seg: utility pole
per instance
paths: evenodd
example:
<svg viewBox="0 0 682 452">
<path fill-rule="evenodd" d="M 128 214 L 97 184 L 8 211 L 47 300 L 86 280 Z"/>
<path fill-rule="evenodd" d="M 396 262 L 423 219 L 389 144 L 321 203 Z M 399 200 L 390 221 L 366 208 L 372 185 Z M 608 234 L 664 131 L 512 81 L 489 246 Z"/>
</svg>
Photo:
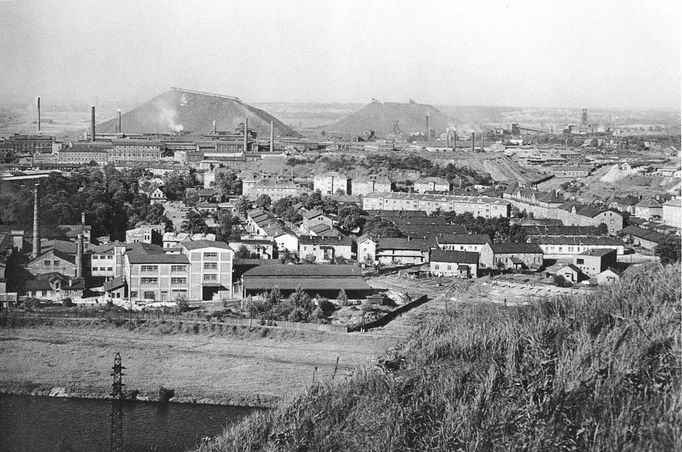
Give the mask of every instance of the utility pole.
<svg viewBox="0 0 682 452">
<path fill-rule="evenodd" d="M 111 428 L 110 447 L 110 451 L 124 451 L 123 442 L 123 415 L 122 406 L 123 394 L 122 389 L 124 385 L 122 381 L 123 371 L 124 367 L 122 366 L 120 353 L 116 353 L 111 375 L 113 377 L 112 390 Z"/>
</svg>

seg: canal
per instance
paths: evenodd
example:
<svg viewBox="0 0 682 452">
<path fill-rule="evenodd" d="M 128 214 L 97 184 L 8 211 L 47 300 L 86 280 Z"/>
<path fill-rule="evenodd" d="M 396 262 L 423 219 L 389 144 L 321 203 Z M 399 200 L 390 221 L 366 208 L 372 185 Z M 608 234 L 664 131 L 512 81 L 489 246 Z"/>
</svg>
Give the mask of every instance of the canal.
<svg viewBox="0 0 682 452">
<path fill-rule="evenodd" d="M 258 409 L 254 408 L 196 404 L 161 404 L 153 402 L 124 401 L 117 405 L 110 400 L 78 399 L 0 394 L 0 451 L 108 451 L 113 450 L 134 451 L 183 451 L 193 448 L 202 438 L 216 436 L 226 426 L 240 420 Z"/>
</svg>

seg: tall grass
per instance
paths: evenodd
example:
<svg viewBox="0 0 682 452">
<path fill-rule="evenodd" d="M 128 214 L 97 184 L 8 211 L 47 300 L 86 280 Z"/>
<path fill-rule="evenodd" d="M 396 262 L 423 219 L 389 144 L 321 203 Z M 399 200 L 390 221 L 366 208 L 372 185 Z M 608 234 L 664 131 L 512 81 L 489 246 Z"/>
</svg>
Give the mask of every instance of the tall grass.
<svg viewBox="0 0 682 452">
<path fill-rule="evenodd" d="M 461 306 L 454 315 L 426 323 L 406 344 L 388 352 L 380 366 L 362 369 L 345 380 L 314 384 L 307 392 L 273 410 L 256 414 L 199 449 L 204 451 L 261 450 L 416 450 L 545 450 L 549 451 L 598 450 L 682 450 L 682 405 L 680 395 L 681 312 L 680 265 L 664 267 L 654 266 L 625 273 L 621 284 L 580 298 L 567 297 L 541 300 L 530 306 L 510 309 L 477 305 Z"/>
</svg>

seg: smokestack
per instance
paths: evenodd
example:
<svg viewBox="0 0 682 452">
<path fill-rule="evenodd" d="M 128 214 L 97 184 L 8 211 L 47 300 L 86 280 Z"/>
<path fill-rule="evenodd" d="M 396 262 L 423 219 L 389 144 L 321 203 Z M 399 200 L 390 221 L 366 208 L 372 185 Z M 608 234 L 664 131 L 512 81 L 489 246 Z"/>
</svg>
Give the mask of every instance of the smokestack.
<svg viewBox="0 0 682 452">
<path fill-rule="evenodd" d="M 95 140 L 95 106 L 91 106 L 91 141 L 94 142 Z"/>
<path fill-rule="evenodd" d="M 484 130 L 482 130 L 481 135 L 481 152 L 484 152 L 484 146 L 485 134 Z"/>
<path fill-rule="evenodd" d="M 453 131 L 453 151 L 456 151 L 457 137 L 457 133 L 455 128 Z"/>
<path fill-rule="evenodd" d="M 243 136 L 244 141 L 243 145 L 245 154 L 247 151 L 248 153 L 248 117 L 245 117 L 244 124 L 244 138 Z"/>
<path fill-rule="evenodd" d="M 37 98 L 37 133 L 40 134 L 41 132 L 41 100 L 39 96 Z"/>
<path fill-rule="evenodd" d="M 33 240 L 31 256 L 32 259 L 37 257 L 41 254 L 40 252 L 41 246 L 40 241 L 39 208 L 39 188 L 40 184 L 34 184 L 34 207 L 33 230 Z"/>
<path fill-rule="evenodd" d="M 217 132 L 216 126 L 216 122 L 214 119 L 212 123 L 213 127 L 213 134 L 215 135 Z"/>
<path fill-rule="evenodd" d="M 471 137 L 472 144 L 471 145 L 471 151 L 474 152 L 475 152 L 475 134 L 476 133 L 472 132 Z"/>
<path fill-rule="evenodd" d="M 270 124 L 270 151 L 271 153 L 274 152 L 274 121 L 271 121 Z"/>
<path fill-rule="evenodd" d="M 450 130 L 448 129 L 446 129 L 446 148 L 447 150 L 450 146 Z"/>
<path fill-rule="evenodd" d="M 122 118 L 121 111 L 119 108 L 117 111 L 118 115 L 118 119 L 117 132 L 120 134 L 122 134 Z"/>
<path fill-rule="evenodd" d="M 429 119 L 429 115 L 427 112 L 426 117 L 426 140 L 429 141 L 430 139 L 430 128 Z"/>
<path fill-rule="evenodd" d="M 77 245 L 76 266 L 76 275 L 75 273 L 76 278 L 82 277 L 83 275 L 83 234 L 78 232 Z"/>
</svg>

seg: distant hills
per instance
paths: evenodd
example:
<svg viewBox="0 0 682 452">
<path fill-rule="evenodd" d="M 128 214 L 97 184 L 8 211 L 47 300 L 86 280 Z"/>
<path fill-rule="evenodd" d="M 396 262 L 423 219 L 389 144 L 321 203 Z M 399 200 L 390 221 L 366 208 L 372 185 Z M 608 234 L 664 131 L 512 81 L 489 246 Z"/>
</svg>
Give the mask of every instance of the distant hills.
<svg viewBox="0 0 682 452">
<path fill-rule="evenodd" d="M 299 133 L 295 130 L 265 111 L 244 103 L 239 98 L 210 93 L 206 93 L 176 88 L 172 89 L 138 106 L 122 115 L 122 129 L 124 133 L 163 133 L 183 131 L 191 131 L 195 133 L 210 133 L 213 129 L 214 120 L 218 131 L 232 131 L 248 117 L 249 127 L 257 132 L 258 136 L 270 136 L 270 122 L 274 121 L 275 135 L 282 136 L 299 137 Z M 110 133 L 116 132 L 117 117 L 97 126 L 97 132 Z"/>
<path fill-rule="evenodd" d="M 444 132 L 448 128 L 454 128 L 453 120 L 431 105 L 414 103 L 372 102 L 356 112 L 324 128 L 329 133 L 337 132 L 356 135 L 361 135 L 367 130 L 373 130 L 378 137 L 383 137 L 394 134 L 398 131 L 403 134 L 420 133 L 426 133 L 426 115 L 429 114 L 429 127 L 434 130 L 437 135 Z"/>
</svg>

